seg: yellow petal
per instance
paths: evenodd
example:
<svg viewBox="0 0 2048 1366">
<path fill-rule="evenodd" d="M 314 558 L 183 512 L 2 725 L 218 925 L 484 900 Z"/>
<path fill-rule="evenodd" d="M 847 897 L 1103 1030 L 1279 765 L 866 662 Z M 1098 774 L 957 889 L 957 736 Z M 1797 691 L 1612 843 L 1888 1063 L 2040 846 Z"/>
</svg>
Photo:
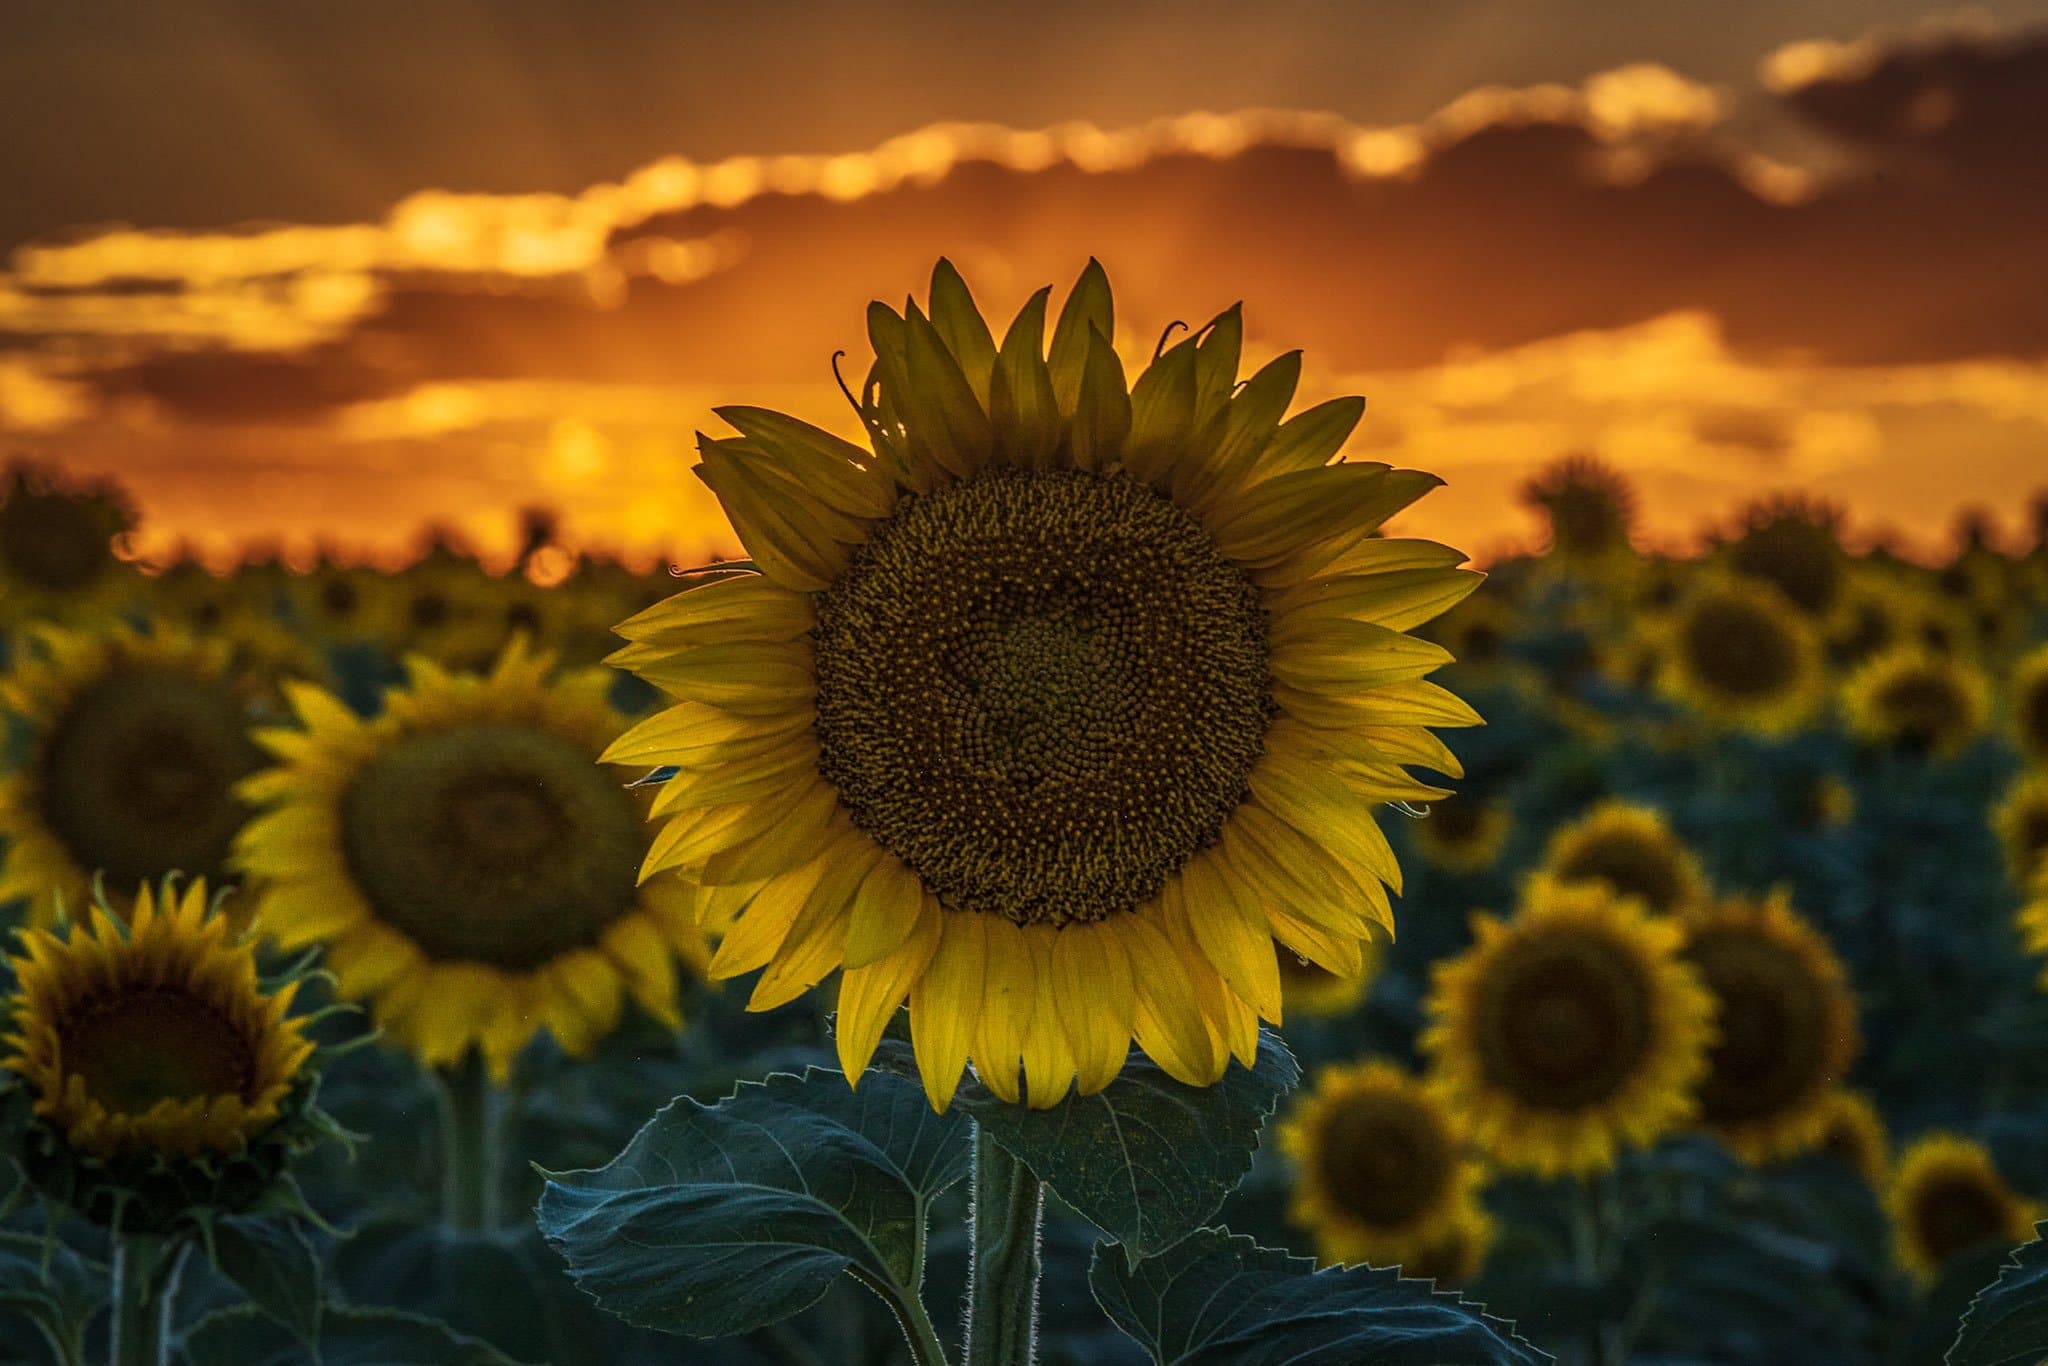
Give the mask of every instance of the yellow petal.
<svg viewBox="0 0 2048 1366">
<path fill-rule="evenodd" d="M 1076 1077 L 1076 1058 L 1067 1026 L 1058 1009 L 1052 963 L 1053 945 L 1060 932 L 1047 924 L 1024 927 L 1021 935 L 1030 959 L 1035 994 L 1031 1021 L 1023 1039 L 1022 1058 L 1028 1104 L 1032 1109 L 1048 1109 L 1066 1097 Z"/>
<path fill-rule="evenodd" d="M 1079 1090 L 1083 1096 L 1099 1092 L 1121 1072 L 1130 1050 L 1135 991 L 1130 958 L 1115 927 L 1098 924 L 1075 924 L 1063 928 L 1053 942 L 1051 965 L 1055 1009 L 1067 1023 L 1079 1078 Z"/>
<path fill-rule="evenodd" d="M 939 945 L 944 913 L 935 897 L 923 896 L 909 935 L 889 954 L 864 966 L 848 968 L 841 977 L 834 1037 L 842 1069 L 850 1083 L 855 1083 L 870 1061 L 890 1018 L 928 968 Z"/>
<path fill-rule="evenodd" d="M 712 980 L 724 980 L 751 971 L 767 963 L 794 925 L 825 870 L 823 858 L 814 858 L 811 862 L 768 880 L 725 934 L 706 971 Z"/>
<path fill-rule="evenodd" d="M 941 938 L 928 968 L 911 989 L 909 1001 L 911 1035 L 923 1085 L 934 1108 L 942 1113 L 947 1109 L 971 1050 L 977 1012 L 981 1010 L 987 963 L 985 921 L 991 918 L 972 912 L 941 911 Z"/>
<path fill-rule="evenodd" d="M 977 1076 L 989 1090 L 1009 1104 L 1020 1100 L 1019 1072 L 1025 1038 L 1038 1000 L 1035 967 L 1021 928 L 1001 916 L 987 915 L 985 929 L 986 975 L 973 1054 Z"/>
<path fill-rule="evenodd" d="M 1171 1076 L 1187 1085 L 1209 1085 L 1220 1072 L 1219 1062 L 1193 987 L 1189 983 L 1186 964 L 1163 932 L 1141 912 L 1124 917 L 1119 924 L 1132 966 L 1135 986 L 1134 1033 L 1139 1046 Z"/>
<path fill-rule="evenodd" d="M 1193 857 L 1180 873 L 1181 893 L 1194 941 L 1232 991 L 1255 1008 L 1260 1015 L 1277 1024 L 1281 1022 L 1281 984 L 1269 924 L 1256 903 L 1230 875 L 1220 851 L 1206 851 Z"/>
<path fill-rule="evenodd" d="M 845 966 L 853 970 L 876 962 L 894 951 L 920 922 L 927 894 L 915 874 L 891 853 L 881 856 L 855 896 L 845 950 Z"/>
</svg>

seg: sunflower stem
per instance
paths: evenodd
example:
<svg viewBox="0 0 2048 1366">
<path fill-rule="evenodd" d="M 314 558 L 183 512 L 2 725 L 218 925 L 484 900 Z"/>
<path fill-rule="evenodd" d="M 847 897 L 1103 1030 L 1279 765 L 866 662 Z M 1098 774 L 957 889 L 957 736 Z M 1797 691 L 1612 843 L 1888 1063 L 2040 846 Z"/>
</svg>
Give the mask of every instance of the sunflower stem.
<svg viewBox="0 0 2048 1366">
<path fill-rule="evenodd" d="M 167 1366 L 171 1359 L 171 1316 L 177 1286 L 190 1245 L 183 1239 L 168 1242 L 148 1235 L 128 1234 L 116 1236 L 111 1272 L 112 1325 L 109 1360 L 112 1366 Z"/>
<path fill-rule="evenodd" d="M 972 1255 L 965 1351 L 966 1366 L 1028 1366 L 1034 1361 L 1042 1215 L 1042 1186 L 1035 1176 L 976 1124 L 973 1151 Z"/>
<path fill-rule="evenodd" d="M 1610 1270 L 1604 1224 L 1605 1191 L 1601 1176 L 1587 1173 L 1575 1183 L 1575 1197 L 1571 1203 L 1573 1254 L 1578 1277 L 1586 1290 L 1596 1292 L 1603 1289 Z M 1596 1317 L 1588 1323 L 1585 1359 L 1587 1366 L 1619 1366 L 1614 1351 L 1617 1339 L 1612 1327 Z"/>
<path fill-rule="evenodd" d="M 462 1062 L 439 1070 L 442 1130 L 442 1218 L 448 1228 L 486 1234 L 498 1226 L 500 1174 L 498 1128 L 500 1098 L 479 1052 L 471 1049 Z"/>
</svg>

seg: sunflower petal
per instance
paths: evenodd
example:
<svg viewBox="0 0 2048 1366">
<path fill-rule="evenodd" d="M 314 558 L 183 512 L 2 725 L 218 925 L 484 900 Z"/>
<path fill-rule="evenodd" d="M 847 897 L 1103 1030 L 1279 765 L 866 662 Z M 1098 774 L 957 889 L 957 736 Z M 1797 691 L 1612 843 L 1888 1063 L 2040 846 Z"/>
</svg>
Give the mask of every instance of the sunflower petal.
<svg viewBox="0 0 2048 1366">
<path fill-rule="evenodd" d="M 936 899 L 926 894 L 914 914 L 910 933 L 889 953 L 863 966 L 848 966 L 841 976 L 835 1031 L 835 1042 L 841 1069 L 854 1086 L 870 1061 L 889 1020 L 930 965 L 939 944 L 944 913 Z"/>
<path fill-rule="evenodd" d="M 1114 335 L 1113 299 L 1107 276 L 1099 262 L 1091 257 L 1065 302 L 1053 330 L 1047 365 L 1060 414 L 1075 414 L 1086 367 L 1091 332 L 1107 338 Z"/>
<path fill-rule="evenodd" d="M 1048 464 L 1059 443 L 1061 423 L 1058 400 L 1042 353 L 1045 314 L 1050 288 L 1034 293 L 1009 327 L 998 356 L 991 383 L 991 413 L 998 443 L 998 457 L 1006 464 L 1024 468 L 1038 468 Z"/>
<path fill-rule="evenodd" d="M 986 916 L 973 912 L 942 911 L 939 943 L 929 965 L 910 990 L 909 1003 L 913 1049 L 926 1093 L 934 1108 L 942 1113 L 948 1108 L 971 1050 L 977 1012 L 982 1009 L 987 967 Z"/>
</svg>

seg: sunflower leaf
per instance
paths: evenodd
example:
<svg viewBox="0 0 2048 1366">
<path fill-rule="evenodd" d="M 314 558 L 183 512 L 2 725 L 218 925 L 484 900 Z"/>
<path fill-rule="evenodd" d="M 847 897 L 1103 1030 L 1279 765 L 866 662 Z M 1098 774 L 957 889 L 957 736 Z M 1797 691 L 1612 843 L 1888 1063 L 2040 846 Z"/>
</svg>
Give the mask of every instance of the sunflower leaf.
<svg viewBox="0 0 2048 1366">
<path fill-rule="evenodd" d="M 961 1084 L 949 1114 L 967 1114 L 1071 1206 L 1121 1244 L 1133 1258 L 1158 1254 L 1210 1220 L 1249 1168 L 1263 1126 L 1281 1097 L 1299 1081 L 1299 1066 L 1275 1035 L 1262 1034 L 1254 1068 L 1232 1066 L 1214 1087 L 1194 1087 L 1173 1080 L 1153 1061 L 1134 1051 L 1119 1077 L 1096 1096 L 1071 1095 L 1050 1109 L 1034 1110 L 1005 1102 L 971 1079 Z M 884 1039 L 874 1066 L 909 1078 L 918 1075 L 910 1047 L 898 1039 Z"/>
<path fill-rule="evenodd" d="M 0 1232 L 0 1311 L 11 1311 L 32 1320 L 56 1348 L 61 1343 L 82 1360 L 85 1327 L 106 1300 L 107 1268 L 90 1260 L 49 1234 L 42 1236 L 13 1231 Z"/>
<path fill-rule="evenodd" d="M 537 1211 L 543 1233 L 569 1263 L 571 1277 L 605 1309 L 639 1326 L 696 1337 L 731 1335 L 779 1321 L 813 1304 L 842 1272 L 852 1274 L 905 1311 L 915 1306 L 922 1275 L 926 1212 L 930 1200 L 967 1175 L 969 1120 L 963 1112 L 935 1115 L 916 1082 L 870 1071 L 855 1092 L 837 1072 L 810 1068 L 803 1077 L 784 1074 L 741 1086 L 714 1106 L 679 1097 L 659 1112 L 609 1165 L 592 1171 L 550 1174 Z"/>
<path fill-rule="evenodd" d="M 1163 1254 L 1131 1265 L 1099 1246 L 1089 1279 L 1098 1304 L 1122 1330 L 1141 1343 L 1160 1366 L 1247 1366 L 1283 1362 L 1341 1362 L 1359 1366 L 1534 1366 L 1552 1359 L 1514 1334 L 1509 1324 L 1427 1281 L 1403 1279 L 1397 1269 L 1334 1268 L 1316 1272 L 1314 1262 L 1218 1229 L 1203 1229 Z"/>
<path fill-rule="evenodd" d="M 1959 1332 L 1945 1358 L 1946 1366 L 2029 1366 L 2048 1358 L 2048 1241 L 2048 1221 L 2036 1225 L 2036 1239 L 2018 1249 L 2003 1266 L 1996 1280 L 1981 1290 L 1962 1317 Z"/>
<path fill-rule="evenodd" d="M 306 1345 L 281 1324 L 251 1304 L 218 1311 L 201 1320 L 184 1339 L 183 1358 L 190 1366 L 302 1366 L 311 1359 L 323 1366 L 516 1366 L 515 1361 L 487 1343 L 457 1333 L 438 1321 L 403 1311 L 330 1306 L 325 1315 L 316 1358 L 308 1356 Z"/>
<path fill-rule="evenodd" d="M 319 1339 L 322 1308 L 321 1270 L 318 1256 L 297 1224 L 287 1218 L 244 1216 L 216 1220 L 210 1232 L 210 1252 L 215 1269 L 249 1296 L 251 1304 L 280 1323 L 302 1341 L 311 1344 Z"/>
</svg>

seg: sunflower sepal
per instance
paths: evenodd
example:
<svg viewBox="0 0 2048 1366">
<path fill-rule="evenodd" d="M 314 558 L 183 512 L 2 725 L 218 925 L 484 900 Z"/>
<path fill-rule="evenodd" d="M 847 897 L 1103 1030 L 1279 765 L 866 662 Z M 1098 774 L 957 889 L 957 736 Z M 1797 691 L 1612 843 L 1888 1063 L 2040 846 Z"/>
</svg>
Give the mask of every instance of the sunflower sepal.
<svg viewBox="0 0 2048 1366">
<path fill-rule="evenodd" d="M 1174 1080 L 1157 1064 L 1135 1049 L 1114 1082 L 1092 1096 L 1069 1095 L 1048 1109 L 1005 1102 L 972 1076 L 964 1078 L 947 1113 L 967 1115 L 1065 1202 L 1111 1237 L 1131 1263 L 1163 1251 L 1210 1221 L 1249 1169 L 1268 1119 L 1300 1079 L 1299 1065 L 1278 1036 L 1262 1030 L 1253 1067 L 1232 1066 L 1214 1086 L 1190 1086 Z M 888 1036 L 877 1046 L 873 1069 L 915 1081 L 920 1076 L 910 1043 Z"/>
<path fill-rule="evenodd" d="M 1346 1267 L 1317 1270 L 1314 1262 L 1219 1228 L 1203 1228 L 1163 1253 L 1132 1265 L 1099 1244 L 1088 1275 L 1091 1291 L 1102 1310 L 1157 1361 L 1314 1359 L 1340 1341 L 1347 1360 L 1432 1360 L 1483 1366 L 1539 1366 L 1554 1359 L 1515 1334 L 1514 1325 L 1430 1281 L 1403 1277 L 1397 1268 Z"/>
</svg>

